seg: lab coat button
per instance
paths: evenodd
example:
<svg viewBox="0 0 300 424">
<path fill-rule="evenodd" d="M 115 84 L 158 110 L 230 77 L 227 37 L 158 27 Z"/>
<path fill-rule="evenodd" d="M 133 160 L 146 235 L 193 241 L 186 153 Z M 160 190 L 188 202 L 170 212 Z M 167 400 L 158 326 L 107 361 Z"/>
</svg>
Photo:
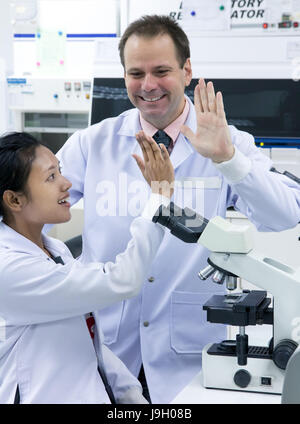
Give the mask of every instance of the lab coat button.
<svg viewBox="0 0 300 424">
<path fill-rule="evenodd" d="M 147 321 L 146 321 L 143 323 L 144 327 L 148 327 L 149 326 L 149 322 Z"/>
<path fill-rule="evenodd" d="M 150 282 L 154 282 L 155 278 L 152 276 L 153 277 L 149 277 L 148 280 Z"/>
</svg>

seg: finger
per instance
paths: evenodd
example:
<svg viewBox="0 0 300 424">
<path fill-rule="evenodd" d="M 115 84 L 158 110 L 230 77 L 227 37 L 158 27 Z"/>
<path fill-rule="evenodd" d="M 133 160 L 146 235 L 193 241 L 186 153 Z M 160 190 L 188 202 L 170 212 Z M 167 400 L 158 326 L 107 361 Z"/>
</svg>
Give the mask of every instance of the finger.
<svg viewBox="0 0 300 424">
<path fill-rule="evenodd" d="M 216 99 L 214 87 L 213 83 L 210 80 L 207 85 L 208 105 L 209 111 L 214 112 L 216 112 Z"/>
<path fill-rule="evenodd" d="M 204 113 L 209 111 L 208 105 L 208 101 L 207 88 L 204 79 L 200 79 L 199 82 L 200 94 L 200 98 L 202 105 Z"/>
<path fill-rule="evenodd" d="M 196 116 L 197 127 L 201 126 L 201 119 L 202 115 L 204 112 L 200 96 L 200 88 L 198 83 L 197 86 L 195 88 L 194 96 L 194 100 Z"/>
<path fill-rule="evenodd" d="M 164 161 L 166 161 L 170 160 L 170 158 L 169 153 L 165 145 L 161 143 L 160 146 L 161 154 Z"/>
<path fill-rule="evenodd" d="M 144 151 L 146 156 L 147 156 L 147 161 L 145 162 L 151 161 L 152 163 L 155 159 L 155 148 L 159 151 L 160 151 L 159 146 L 158 148 L 157 144 L 151 137 L 144 133 L 144 131 L 140 131 L 138 134 L 138 139 L 139 139 Z"/>
<path fill-rule="evenodd" d="M 161 146 L 164 144 L 158 144 L 151 136 L 150 138 L 149 136 L 148 141 L 152 149 L 154 156 L 155 160 L 163 160 L 162 152 L 161 150 Z"/>
<path fill-rule="evenodd" d="M 142 141 L 143 133 L 142 131 L 141 131 L 136 134 L 136 138 L 139 144 L 142 151 L 142 152 L 145 162 L 148 162 L 149 160 L 149 158 L 146 150 L 144 146 Z"/>
<path fill-rule="evenodd" d="M 142 141 L 145 149 L 146 149 L 149 159 L 150 160 L 157 160 L 162 159 L 161 151 L 158 145 L 155 140 L 151 137 L 144 133 L 142 133 L 141 136 Z"/>
<path fill-rule="evenodd" d="M 194 91 L 194 103 L 196 112 L 196 116 L 199 116 L 202 112 L 203 114 L 203 109 L 200 97 L 200 89 L 199 84 L 197 84 Z"/>
<path fill-rule="evenodd" d="M 218 116 L 226 121 L 226 117 L 224 108 L 223 97 L 221 92 L 218 92 L 216 96 L 216 111 Z"/>
<path fill-rule="evenodd" d="M 170 193 L 173 192 L 174 188 L 174 177 L 175 179 L 174 172 L 174 168 L 172 163 L 170 159 L 170 156 L 167 149 L 164 145 L 161 145 L 163 159 L 164 161 L 164 167 L 168 172 L 168 177 L 166 177 L 166 180 L 171 184 L 169 188 L 170 188 Z"/>
<path fill-rule="evenodd" d="M 154 154 L 150 143 L 145 134 L 141 137 L 141 142 L 147 155 L 149 161 L 153 162 L 154 158 Z"/>
</svg>

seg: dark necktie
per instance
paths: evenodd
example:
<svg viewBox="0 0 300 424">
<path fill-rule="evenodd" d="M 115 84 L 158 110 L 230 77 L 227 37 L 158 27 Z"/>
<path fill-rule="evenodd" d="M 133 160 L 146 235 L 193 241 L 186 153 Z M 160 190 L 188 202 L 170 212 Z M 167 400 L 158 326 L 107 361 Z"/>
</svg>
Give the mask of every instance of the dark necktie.
<svg viewBox="0 0 300 424">
<path fill-rule="evenodd" d="M 163 131 L 162 130 L 158 130 L 154 135 L 153 138 L 157 143 L 158 144 L 162 143 L 162 145 L 163 143 L 168 150 L 169 147 L 171 142 L 171 138 Z"/>
<path fill-rule="evenodd" d="M 55 263 L 64 265 L 64 263 L 61 257 L 62 256 L 58 256 L 56 257 L 52 257 L 52 258 Z"/>
</svg>

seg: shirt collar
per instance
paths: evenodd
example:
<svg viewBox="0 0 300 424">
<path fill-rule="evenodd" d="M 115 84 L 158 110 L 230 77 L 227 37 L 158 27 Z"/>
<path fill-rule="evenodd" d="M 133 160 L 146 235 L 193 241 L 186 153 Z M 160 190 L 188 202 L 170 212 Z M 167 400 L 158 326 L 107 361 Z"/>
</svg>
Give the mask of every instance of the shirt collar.
<svg viewBox="0 0 300 424">
<path fill-rule="evenodd" d="M 189 103 L 186 99 L 184 109 L 180 116 L 173 121 L 172 123 L 167 126 L 164 130 L 171 138 L 173 142 L 174 143 L 175 143 L 177 139 L 180 132 L 181 127 L 185 122 L 189 113 L 190 105 L 189 107 Z M 139 114 L 140 118 L 140 121 L 142 129 L 148 135 L 152 137 L 158 130 L 158 129 L 144 119 L 141 114 Z"/>
</svg>

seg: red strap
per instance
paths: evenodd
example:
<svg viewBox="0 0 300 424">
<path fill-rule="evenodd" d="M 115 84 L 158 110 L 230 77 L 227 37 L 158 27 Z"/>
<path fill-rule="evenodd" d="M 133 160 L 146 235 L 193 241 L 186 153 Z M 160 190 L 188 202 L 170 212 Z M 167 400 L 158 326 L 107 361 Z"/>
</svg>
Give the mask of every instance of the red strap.
<svg viewBox="0 0 300 424">
<path fill-rule="evenodd" d="M 92 315 L 90 316 L 86 319 L 86 321 L 90 335 L 93 340 L 94 338 L 94 331 L 95 321 L 93 316 Z"/>
</svg>

